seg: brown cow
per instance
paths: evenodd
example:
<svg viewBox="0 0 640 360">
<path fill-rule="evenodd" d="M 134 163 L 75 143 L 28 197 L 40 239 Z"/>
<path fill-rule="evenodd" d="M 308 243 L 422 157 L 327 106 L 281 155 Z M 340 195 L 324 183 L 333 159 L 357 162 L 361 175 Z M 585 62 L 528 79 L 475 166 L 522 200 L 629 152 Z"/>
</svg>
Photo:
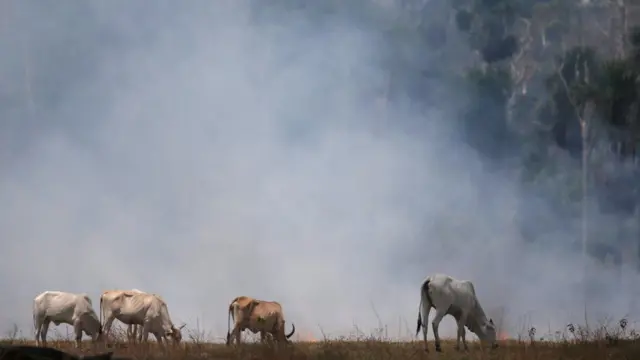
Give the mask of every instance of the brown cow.
<svg viewBox="0 0 640 360">
<path fill-rule="evenodd" d="M 285 323 L 284 316 L 281 305 L 278 302 L 258 300 L 247 296 L 239 296 L 232 300 L 229 306 L 228 313 L 228 331 L 226 345 L 232 344 L 232 336 L 235 336 L 236 343 L 240 345 L 241 331 L 247 329 L 255 333 L 260 332 L 261 341 L 264 342 L 267 334 L 271 334 L 278 342 L 288 342 L 288 339 L 295 333 L 295 326 L 292 322 L 292 332 L 285 336 Z M 230 321 L 232 317 L 234 320 L 234 329 L 230 333 Z"/>
</svg>

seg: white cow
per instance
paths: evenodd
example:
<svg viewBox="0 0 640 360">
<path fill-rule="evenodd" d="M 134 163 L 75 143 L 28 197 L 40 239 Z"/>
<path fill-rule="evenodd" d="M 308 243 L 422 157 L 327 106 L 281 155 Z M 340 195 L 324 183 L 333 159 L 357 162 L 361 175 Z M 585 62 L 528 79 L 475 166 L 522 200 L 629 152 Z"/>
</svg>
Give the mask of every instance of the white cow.
<svg viewBox="0 0 640 360">
<path fill-rule="evenodd" d="M 127 336 L 131 339 L 136 340 L 141 343 L 142 337 L 142 330 L 140 325 L 130 324 L 127 329 Z M 131 292 L 138 293 L 147 294 L 151 294 L 159 298 L 159 299 L 164 301 L 160 295 L 151 293 L 148 293 L 138 289 L 132 289 Z M 182 329 L 183 325 L 180 329 Z"/>
<path fill-rule="evenodd" d="M 100 322 L 97 315 L 92 307 L 92 303 L 88 295 L 83 293 L 78 294 L 56 291 L 45 291 L 34 298 L 33 305 L 33 320 L 36 333 L 35 336 L 37 345 L 42 345 L 46 346 L 46 337 L 50 322 L 54 322 L 55 326 L 64 323 L 74 326 L 76 338 L 76 347 L 80 348 L 82 335 L 83 331 L 93 338 L 94 343 L 101 338 L 102 330 Z"/>
<path fill-rule="evenodd" d="M 142 336 L 142 330 L 139 325 L 129 325 L 127 329 L 127 333 L 128 337 L 134 340 L 134 343 L 137 338 L 138 342 L 141 342 Z M 134 292 L 141 293 L 147 293 L 147 292 L 137 289 L 133 289 L 130 291 Z M 159 295 L 155 294 L 152 295 L 154 295 L 162 300 L 163 300 Z"/>
<path fill-rule="evenodd" d="M 136 338 L 139 342 L 138 335 L 139 333 L 139 338 L 143 337 L 142 336 L 142 331 L 138 329 L 140 325 L 130 324 L 127 327 L 127 338 L 131 341 L 135 342 Z M 128 290 L 106 290 L 101 295 L 101 299 L 108 298 L 112 298 L 118 294 L 122 292 Z M 130 292 L 135 293 L 147 293 L 143 291 L 138 289 L 131 289 Z M 102 309 L 101 314 L 102 316 Z"/>
<path fill-rule="evenodd" d="M 442 352 L 438 330 L 439 325 L 445 315 L 451 315 L 456 319 L 458 328 L 456 349 L 460 351 L 460 338 L 466 351 L 468 348 L 465 336 L 465 326 L 483 341 L 491 343 L 493 348 L 497 348 L 496 337 L 496 328 L 492 320 L 487 318 L 484 311 L 477 298 L 472 282 L 465 280 L 459 280 L 445 274 L 436 274 L 426 278 L 421 287 L 421 298 L 418 316 L 416 337 L 422 325 L 425 345 L 425 351 L 428 351 L 427 339 L 429 314 L 432 307 L 436 309 L 436 314 L 432 322 L 436 351 Z"/>
<path fill-rule="evenodd" d="M 171 320 L 166 303 L 158 295 L 145 293 L 129 291 L 112 291 L 102 295 L 100 301 L 101 318 L 104 316 L 105 322 L 103 327 L 106 333 L 109 333 L 112 322 L 117 319 L 128 325 L 138 325 L 142 326 L 142 339 L 147 342 L 149 333 L 152 332 L 160 344 L 163 344 L 162 338 L 166 341 L 167 337 L 172 337 L 175 343 L 179 343 L 182 338 L 180 331 L 185 325 L 176 328 Z"/>
</svg>

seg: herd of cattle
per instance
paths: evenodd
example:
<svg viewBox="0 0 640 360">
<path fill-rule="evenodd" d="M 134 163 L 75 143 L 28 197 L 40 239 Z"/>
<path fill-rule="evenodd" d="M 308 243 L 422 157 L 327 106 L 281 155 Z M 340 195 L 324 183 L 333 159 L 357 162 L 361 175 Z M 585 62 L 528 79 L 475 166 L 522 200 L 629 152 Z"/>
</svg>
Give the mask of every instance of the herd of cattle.
<svg viewBox="0 0 640 360">
<path fill-rule="evenodd" d="M 103 292 L 100 297 L 100 317 L 96 315 L 91 300 L 87 294 L 79 294 L 57 291 L 46 291 L 36 296 L 33 302 L 33 318 L 37 346 L 46 346 L 46 336 L 51 321 L 56 325 L 64 323 L 73 326 L 76 340 L 76 346 L 80 348 L 83 331 L 95 341 L 107 340 L 113 320 L 117 319 L 127 325 L 127 336 L 130 341 L 148 341 L 149 332 L 153 334 L 161 345 L 171 338 L 176 345 L 182 340 L 181 331 L 186 324 L 176 327 L 171 319 L 166 302 L 159 295 L 133 290 L 111 290 Z M 441 348 L 438 327 L 444 316 L 451 315 L 456 319 L 458 328 L 456 349 L 460 350 L 460 341 L 468 349 L 465 336 L 465 327 L 478 336 L 481 341 L 490 343 L 493 348 L 497 347 L 496 338 L 496 328 L 492 320 L 487 317 L 477 298 L 473 284 L 466 280 L 459 280 L 445 274 L 437 274 L 427 277 L 423 282 L 420 289 L 421 298 L 418 315 L 416 337 L 422 326 L 425 349 L 427 350 L 428 319 L 431 309 L 435 308 L 435 316 L 431 322 L 434 334 L 436 351 L 440 352 Z M 231 344 L 234 338 L 239 345 L 242 330 L 249 330 L 254 333 L 260 333 L 261 341 L 265 341 L 268 335 L 279 342 L 286 342 L 296 331 L 292 322 L 290 334 L 285 334 L 285 322 L 283 310 L 278 302 L 260 300 L 245 296 L 239 296 L 232 300 L 228 308 L 228 320 L 227 345 Z M 231 332 L 230 325 L 232 318 L 235 324 Z"/>
</svg>

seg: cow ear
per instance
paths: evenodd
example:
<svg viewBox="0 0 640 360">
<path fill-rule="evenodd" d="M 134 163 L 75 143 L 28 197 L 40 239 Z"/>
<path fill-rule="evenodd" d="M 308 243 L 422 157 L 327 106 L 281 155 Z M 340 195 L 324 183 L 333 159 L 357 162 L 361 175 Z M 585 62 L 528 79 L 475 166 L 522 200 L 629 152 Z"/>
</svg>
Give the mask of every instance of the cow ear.
<svg viewBox="0 0 640 360">
<path fill-rule="evenodd" d="M 493 326 L 494 324 L 494 323 L 491 317 L 489 321 Z"/>
</svg>

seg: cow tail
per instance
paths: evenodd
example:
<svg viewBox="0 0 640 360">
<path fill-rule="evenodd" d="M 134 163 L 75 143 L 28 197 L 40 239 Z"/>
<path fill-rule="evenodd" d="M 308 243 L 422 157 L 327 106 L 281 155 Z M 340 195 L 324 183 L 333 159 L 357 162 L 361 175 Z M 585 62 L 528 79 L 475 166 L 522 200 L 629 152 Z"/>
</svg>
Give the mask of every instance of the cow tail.
<svg viewBox="0 0 640 360">
<path fill-rule="evenodd" d="M 425 296 L 427 300 L 432 307 L 432 303 L 428 290 L 430 280 L 428 278 L 423 284 L 421 287 L 420 300 L 418 312 L 418 314 L 416 336 L 418 335 L 420 330 L 422 326 L 426 326 L 427 325 L 422 323 L 422 314 L 421 314 L 423 303 L 423 299 Z"/>
<path fill-rule="evenodd" d="M 35 300 L 34 302 L 33 313 L 33 317 L 34 331 L 36 332 L 33 334 L 37 336 L 39 330 L 37 324 L 37 314 Z"/>
<path fill-rule="evenodd" d="M 229 344 L 231 336 L 230 329 L 230 324 L 232 315 L 233 307 L 235 302 L 235 298 L 234 301 L 229 305 L 228 312 L 228 325 L 227 340 L 227 344 Z M 235 322 L 235 319 L 234 320 Z"/>
<path fill-rule="evenodd" d="M 101 328 L 102 330 L 103 320 L 103 297 L 101 294 L 99 304 L 100 309 L 99 310 L 100 314 L 99 315 L 99 319 Z"/>
</svg>

